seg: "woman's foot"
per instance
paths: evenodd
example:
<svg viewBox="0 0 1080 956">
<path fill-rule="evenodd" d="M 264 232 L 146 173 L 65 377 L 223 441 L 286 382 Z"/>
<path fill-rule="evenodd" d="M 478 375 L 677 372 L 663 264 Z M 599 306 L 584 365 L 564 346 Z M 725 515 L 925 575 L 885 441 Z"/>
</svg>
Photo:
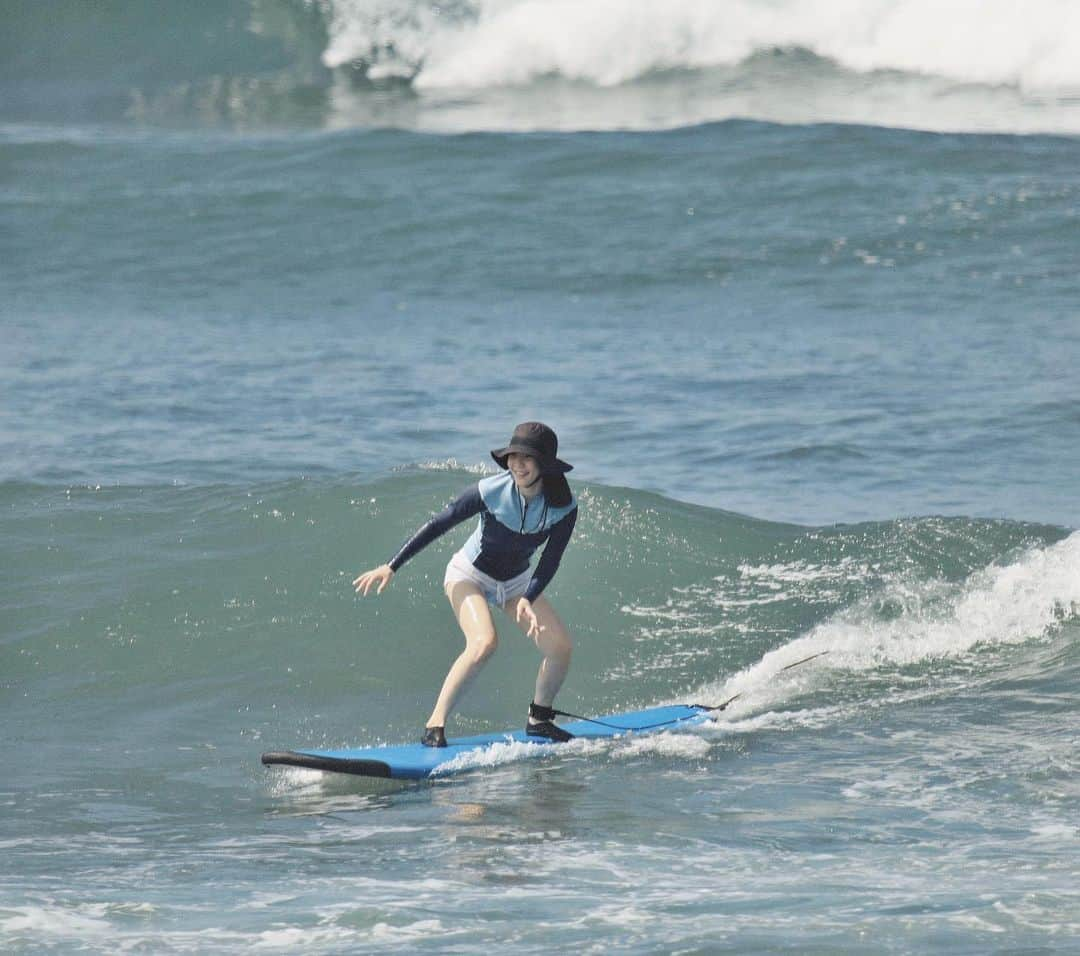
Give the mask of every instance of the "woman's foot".
<svg viewBox="0 0 1080 956">
<path fill-rule="evenodd" d="M 573 735 L 553 723 L 555 711 L 551 708 L 531 702 L 529 709 L 529 715 L 525 729 L 527 737 L 537 737 L 559 742 L 565 742 L 575 739 Z"/>
<path fill-rule="evenodd" d="M 447 746 L 444 730 L 443 726 L 436 726 L 432 727 L 426 727 L 424 734 L 421 740 L 422 745 L 429 747 L 443 748 Z"/>
<path fill-rule="evenodd" d="M 529 721 L 526 726 L 526 733 L 528 737 L 536 737 L 548 739 L 557 742 L 566 742 L 574 739 L 574 735 L 559 727 L 550 721 L 541 721 L 537 722 Z"/>
</svg>

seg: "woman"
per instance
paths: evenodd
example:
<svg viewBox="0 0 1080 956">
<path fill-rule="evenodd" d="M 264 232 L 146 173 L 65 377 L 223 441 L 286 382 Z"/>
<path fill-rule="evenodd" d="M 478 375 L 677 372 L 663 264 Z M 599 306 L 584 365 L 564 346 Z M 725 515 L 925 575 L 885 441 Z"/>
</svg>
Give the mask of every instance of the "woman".
<svg viewBox="0 0 1080 956">
<path fill-rule="evenodd" d="M 443 586 L 465 638 L 466 647 L 450 668 L 421 739 L 425 746 L 446 747 L 445 724 L 458 699 L 497 647 L 497 636 L 489 604 L 499 606 L 514 619 L 543 655 L 525 728 L 529 736 L 562 742 L 573 736 L 554 724 L 553 701 L 568 671 L 572 649 L 570 634 L 542 592 L 555 574 L 577 519 L 577 505 L 564 474 L 573 467 L 557 458 L 558 443 L 555 431 L 540 422 L 518 424 L 507 447 L 490 452 L 504 473 L 481 480 L 423 526 L 388 563 L 358 576 L 353 583 L 356 592 L 367 595 L 373 586 L 379 595 L 404 563 L 445 532 L 476 514 L 481 522 L 461 550 L 450 559 Z M 535 571 L 530 572 L 529 560 L 537 548 L 547 542 Z"/>
</svg>

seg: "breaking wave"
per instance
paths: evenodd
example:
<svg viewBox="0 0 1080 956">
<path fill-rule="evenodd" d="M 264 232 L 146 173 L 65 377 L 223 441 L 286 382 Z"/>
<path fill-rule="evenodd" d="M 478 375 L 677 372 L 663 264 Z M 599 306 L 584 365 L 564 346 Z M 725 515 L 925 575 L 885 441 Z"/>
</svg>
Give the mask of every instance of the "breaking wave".
<svg viewBox="0 0 1080 956">
<path fill-rule="evenodd" d="M 1061 0 L 987 6 L 971 1 L 881 0 L 820 5 L 807 0 L 673 0 L 662 5 L 644 0 L 237 0 L 189 5 L 165 27 L 148 9 L 113 1 L 92 5 L 66 0 L 46 20 L 29 7 L 12 15 L 0 44 L 0 117 L 121 116 L 143 121 L 184 120 L 202 123 L 391 126 L 438 130 L 668 128 L 741 117 L 793 123 L 846 122 L 931 129 L 1080 133 L 1080 7 Z"/>
</svg>

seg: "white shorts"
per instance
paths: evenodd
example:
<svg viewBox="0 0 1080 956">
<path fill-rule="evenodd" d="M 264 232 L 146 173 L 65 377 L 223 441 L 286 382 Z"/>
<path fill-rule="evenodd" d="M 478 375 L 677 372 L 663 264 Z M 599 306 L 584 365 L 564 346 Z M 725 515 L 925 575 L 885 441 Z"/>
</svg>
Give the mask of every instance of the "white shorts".
<svg viewBox="0 0 1080 956">
<path fill-rule="evenodd" d="M 444 588 L 453 583 L 467 581 L 474 583 L 481 589 L 488 603 L 501 607 L 508 601 L 524 596 L 532 578 L 532 572 L 529 568 L 521 574 L 506 581 L 499 581 L 478 570 L 460 549 L 452 557 L 447 566 L 444 578 Z"/>
</svg>

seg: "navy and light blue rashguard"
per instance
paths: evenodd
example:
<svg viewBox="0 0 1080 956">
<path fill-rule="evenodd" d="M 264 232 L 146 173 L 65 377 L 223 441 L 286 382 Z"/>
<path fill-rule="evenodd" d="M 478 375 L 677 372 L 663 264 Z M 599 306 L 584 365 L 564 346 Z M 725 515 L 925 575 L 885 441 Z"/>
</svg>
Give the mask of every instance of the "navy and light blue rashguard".
<svg viewBox="0 0 1080 956">
<path fill-rule="evenodd" d="M 539 597 L 558 569 L 565 548 L 571 537 L 577 518 L 577 502 L 572 496 L 568 506 L 552 507 L 541 493 L 527 502 L 518 490 L 510 472 L 504 472 L 480 481 L 432 518 L 409 539 L 388 564 L 395 572 L 422 549 L 452 528 L 475 515 L 480 515 L 479 525 L 461 550 L 477 570 L 499 581 L 507 581 L 526 572 L 532 556 L 542 543 L 547 542 L 524 596 L 531 602 Z"/>
</svg>

